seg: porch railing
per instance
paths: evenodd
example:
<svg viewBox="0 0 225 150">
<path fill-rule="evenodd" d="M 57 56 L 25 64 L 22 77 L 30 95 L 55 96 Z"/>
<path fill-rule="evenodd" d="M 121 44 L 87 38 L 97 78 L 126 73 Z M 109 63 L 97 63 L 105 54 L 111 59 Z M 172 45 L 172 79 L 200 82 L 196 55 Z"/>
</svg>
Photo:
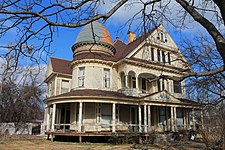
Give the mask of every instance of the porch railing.
<svg viewBox="0 0 225 150">
<path fill-rule="evenodd" d="M 164 125 L 152 126 L 149 127 L 148 125 L 144 126 L 144 125 L 139 126 L 138 124 L 126 124 L 128 123 L 120 124 L 119 123 L 115 125 L 115 131 L 118 132 L 128 132 L 133 133 L 137 132 L 141 133 L 157 131 L 163 132 L 172 130 L 172 128 L 169 124 L 168 126 Z M 81 127 L 81 132 L 112 132 L 113 124 L 82 124 Z M 78 132 L 79 126 L 78 124 L 55 124 L 54 127 L 54 131 L 59 132 Z M 174 130 L 176 131 L 185 130 L 192 130 L 193 128 L 193 126 L 189 124 L 185 125 L 180 125 L 174 126 Z"/>
</svg>

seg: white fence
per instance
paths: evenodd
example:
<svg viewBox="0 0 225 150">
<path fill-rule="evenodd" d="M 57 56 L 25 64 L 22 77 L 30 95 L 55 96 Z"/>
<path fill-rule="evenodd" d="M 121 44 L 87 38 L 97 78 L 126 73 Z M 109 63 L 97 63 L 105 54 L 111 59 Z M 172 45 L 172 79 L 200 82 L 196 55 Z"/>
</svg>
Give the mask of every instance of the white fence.
<svg viewBox="0 0 225 150">
<path fill-rule="evenodd" d="M 0 134 L 5 135 L 20 134 L 32 134 L 32 123 L 21 124 L 9 123 L 0 123 Z"/>
</svg>

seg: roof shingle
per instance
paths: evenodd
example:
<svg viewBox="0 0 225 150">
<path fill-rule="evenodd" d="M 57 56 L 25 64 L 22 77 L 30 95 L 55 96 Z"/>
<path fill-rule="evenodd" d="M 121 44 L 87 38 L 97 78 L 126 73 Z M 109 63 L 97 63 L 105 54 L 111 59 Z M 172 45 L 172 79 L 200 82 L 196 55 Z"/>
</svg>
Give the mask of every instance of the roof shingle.
<svg viewBox="0 0 225 150">
<path fill-rule="evenodd" d="M 51 57 L 50 59 L 52 64 L 53 72 L 55 72 L 65 74 L 72 75 L 72 68 L 71 70 L 70 65 L 71 61 L 58 58 L 55 58 Z"/>
</svg>

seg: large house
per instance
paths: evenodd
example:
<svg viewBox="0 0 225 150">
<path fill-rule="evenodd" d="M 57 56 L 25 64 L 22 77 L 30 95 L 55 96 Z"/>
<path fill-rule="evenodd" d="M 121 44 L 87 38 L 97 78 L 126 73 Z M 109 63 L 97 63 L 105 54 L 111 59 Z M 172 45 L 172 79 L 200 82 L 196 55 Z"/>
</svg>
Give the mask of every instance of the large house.
<svg viewBox="0 0 225 150">
<path fill-rule="evenodd" d="M 47 134 L 62 135 L 64 134 L 76 136 L 99 135 L 105 133 L 109 135 L 117 133 L 145 133 L 170 131 L 175 132 L 181 130 L 196 129 L 195 111 L 201 110 L 202 106 L 199 103 L 186 99 L 185 90 L 185 81 L 180 82 L 171 79 L 180 77 L 191 71 L 184 58 L 177 46 L 162 24 L 161 24 L 141 36 L 136 38 L 136 34 L 132 32 L 128 32 L 128 44 L 121 41 L 119 37 L 113 42 L 109 32 L 98 20 L 87 25 L 82 29 L 77 38 L 75 43 L 72 47 L 73 55 L 73 60 L 65 60 L 58 58 L 51 58 L 47 69 L 45 82 L 48 84 L 48 98 L 44 101 L 46 105 L 45 110 L 45 129 Z M 165 75 L 174 78 L 163 78 Z"/>
</svg>

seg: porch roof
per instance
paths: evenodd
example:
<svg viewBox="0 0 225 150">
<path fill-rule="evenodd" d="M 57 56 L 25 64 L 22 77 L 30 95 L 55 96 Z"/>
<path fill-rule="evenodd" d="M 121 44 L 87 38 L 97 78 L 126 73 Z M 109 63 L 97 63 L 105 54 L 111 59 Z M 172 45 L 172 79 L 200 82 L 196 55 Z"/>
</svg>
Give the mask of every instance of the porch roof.
<svg viewBox="0 0 225 150">
<path fill-rule="evenodd" d="M 128 101 L 138 103 L 148 102 L 153 103 L 161 103 L 177 105 L 184 105 L 201 107 L 201 104 L 197 102 L 183 98 L 177 98 L 173 96 L 166 91 L 162 91 L 154 93 L 144 96 L 140 97 L 128 96 L 122 93 L 115 91 L 102 90 L 94 89 L 77 89 L 69 92 L 46 99 L 45 102 L 46 102 L 49 100 L 63 99 L 72 98 L 87 98 L 104 99 L 112 99 L 116 101 L 124 101 L 124 100 L 128 102 Z M 162 97 L 159 99 L 157 95 L 165 93 L 169 95 L 170 96 L 169 100 L 167 95 L 166 99 L 163 97 Z"/>
<path fill-rule="evenodd" d="M 100 97 L 104 97 L 121 98 L 125 98 L 135 100 L 140 100 L 138 99 L 140 98 L 131 96 L 127 96 L 124 94 L 119 92 L 113 91 L 104 90 L 90 89 L 75 89 L 77 90 L 73 90 L 67 93 L 66 93 L 52 97 L 50 98 L 55 98 L 75 96 L 87 97 L 91 96 L 95 97 L 96 96 Z"/>
</svg>

